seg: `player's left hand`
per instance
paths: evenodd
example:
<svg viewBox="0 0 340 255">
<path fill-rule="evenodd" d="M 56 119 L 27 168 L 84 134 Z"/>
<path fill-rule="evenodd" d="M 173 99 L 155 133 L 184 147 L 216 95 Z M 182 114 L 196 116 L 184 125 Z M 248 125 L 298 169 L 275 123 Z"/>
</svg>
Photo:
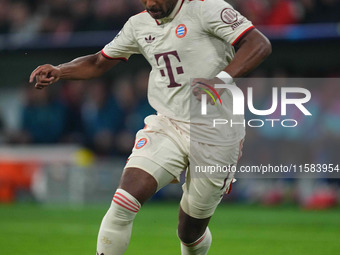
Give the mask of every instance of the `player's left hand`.
<svg viewBox="0 0 340 255">
<path fill-rule="evenodd" d="M 201 101 L 202 94 L 207 94 L 206 90 L 213 94 L 215 94 L 215 92 L 220 96 L 222 95 L 225 90 L 224 88 L 215 88 L 215 84 L 224 84 L 223 80 L 220 79 L 216 77 L 215 78 L 210 80 L 199 78 L 194 79 L 192 83 L 193 91 L 194 96 L 195 96 L 198 101 Z M 214 106 L 215 103 L 212 97 L 207 97 L 207 102 Z"/>
</svg>

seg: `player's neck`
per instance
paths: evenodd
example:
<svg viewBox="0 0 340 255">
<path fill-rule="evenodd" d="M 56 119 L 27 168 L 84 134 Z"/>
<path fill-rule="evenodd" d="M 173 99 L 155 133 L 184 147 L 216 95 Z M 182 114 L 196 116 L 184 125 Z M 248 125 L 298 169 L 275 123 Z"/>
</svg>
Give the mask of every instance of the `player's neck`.
<svg viewBox="0 0 340 255">
<path fill-rule="evenodd" d="M 183 4 L 184 0 L 177 0 L 177 1 L 174 5 L 174 6 L 170 12 L 171 13 L 167 16 L 161 19 L 157 19 L 158 22 L 161 23 L 165 23 L 171 20 L 177 15 L 181 8 Z"/>
</svg>

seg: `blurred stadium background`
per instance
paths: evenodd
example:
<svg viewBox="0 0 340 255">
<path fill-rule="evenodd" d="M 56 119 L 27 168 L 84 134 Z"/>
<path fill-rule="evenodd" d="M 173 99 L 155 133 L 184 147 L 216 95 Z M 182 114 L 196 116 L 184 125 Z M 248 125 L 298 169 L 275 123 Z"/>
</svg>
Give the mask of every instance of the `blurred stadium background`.
<svg viewBox="0 0 340 255">
<path fill-rule="evenodd" d="M 142 10 L 139 0 L 0 0 L 0 231 L 0 252 L 4 254 L 71 253 L 93 254 L 97 229 L 119 180 L 122 169 L 134 143 L 134 135 L 143 125 L 144 117 L 154 112 L 147 102 L 146 94 L 149 66 L 141 56 L 133 56 L 128 63 L 123 63 L 100 79 L 88 81 L 74 81 L 60 82 L 47 90 L 35 90 L 28 82 L 29 75 L 36 66 L 46 63 L 57 65 L 83 55 L 97 52 L 114 37 L 128 18 Z M 229 252 L 247 254 L 336 254 L 340 252 L 339 179 L 329 179 L 321 175 L 319 179 L 241 179 L 233 188 L 232 194 L 226 198 L 226 205 L 221 206 L 211 225 L 216 238 L 211 254 L 225 254 L 224 248 Z M 340 0 L 234 0 L 229 2 L 252 21 L 272 41 L 273 53 L 250 77 L 265 78 L 309 77 L 340 78 Z M 339 163 L 340 135 L 340 84 L 336 82 L 312 88 L 317 96 L 314 118 L 322 121 L 313 123 L 311 130 L 301 130 L 297 133 L 249 129 L 242 161 L 252 165 L 260 162 L 285 163 Z M 169 254 L 178 254 L 175 228 L 178 202 L 181 194 L 181 185 L 171 185 L 158 193 L 137 218 L 129 254 Z M 256 95 L 266 101 L 266 89 L 261 85 Z M 157 244 L 149 240 L 153 237 L 157 238 Z M 137 251 L 143 246 L 143 252 Z"/>
</svg>

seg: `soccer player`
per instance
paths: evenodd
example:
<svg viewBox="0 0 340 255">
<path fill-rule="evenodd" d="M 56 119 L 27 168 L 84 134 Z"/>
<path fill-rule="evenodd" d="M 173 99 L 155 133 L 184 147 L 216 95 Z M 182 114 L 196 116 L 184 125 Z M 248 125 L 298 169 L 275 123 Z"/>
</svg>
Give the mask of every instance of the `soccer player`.
<svg viewBox="0 0 340 255">
<path fill-rule="evenodd" d="M 214 84 L 227 83 L 234 86 L 233 78 L 243 76 L 256 67 L 271 53 L 271 46 L 267 38 L 263 35 L 244 17 L 230 5 L 222 0 L 141 0 L 147 10 L 130 18 L 116 37 L 98 53 L 78 58 L 70 62 L 55 66 L 47 64 L 37 67 L 30 76 L 30 82 L 36 81 L 35 88 L 42 89 L 61 79 L 89 79 L 100 76 L 122 60 L 127 61 L 132 54 L 143 54 L 152 67 L 148 88 L 148 99 L 152 107 L 158 111 L 157 115 L 148 116 L 145 120 L 146 127 L 137 133 L 134 147 L 123 172 L 119 186 L 114 195 L 113 201 L 100 226 L 97 245 L 97 255 L 123 255 L 129 244 L 133 221 L 141 206 L 157 191 L 168 184 L 178 179 L 181 172 L 188 168 L 179 211 L 178 236 L 181 242 L 181 255 L 207 254 L 212 241 L 212 237 L 208 227 L 208 223 L 224 193 L 228 191 L 233 178 L 229 173 L 210 177 L 205 175 L 194 177 L 192 165 L 206 166 L 217 163 L 226 166 L 236 165 L 239 157 L 241 144 L 245 134 L 244 128 L 236 126 L 222 129 L 212 129 L 203 117 L 192 119 L 192 109 L 200 108 L 203 97 L 201 91 L 214 91 Z M 208 112 L 212 112 L 214 106 L 224 118 L 233 118 L 230 108 L 232 99 L 230 94 L 221 89 L 215 89 L 221 99 L 221 105 L 207 105 Z M 234 47 L 239 48 L 236 53 Z"/>
</svg>

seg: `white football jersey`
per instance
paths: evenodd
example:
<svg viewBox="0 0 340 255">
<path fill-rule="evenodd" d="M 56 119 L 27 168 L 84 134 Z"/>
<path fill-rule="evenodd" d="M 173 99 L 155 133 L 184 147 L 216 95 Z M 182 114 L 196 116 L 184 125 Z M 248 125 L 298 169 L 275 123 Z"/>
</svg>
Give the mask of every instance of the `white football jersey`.
<svg viewBox="0 0 340 255">
<path fill-rule="evenodd" d="M 102 53 L 107 58 L 127 60 L 133 54 L 143 54 L 152 67 L 149 79 L 148 92 L 148 99 L 151 106 L 159 113 L 183 123 L 183 129 L 189 130 L 193 139 L 208 143 L 221 145 L 238 142 L 246 134 L 243 125 L 232 126 L 227 125 L 212 129 L 211 119 L 215 118 L 232 120 L 239 123 L 243 121 L 243 116 L 232 116 L 232 98 L 230 93 L 223 93 L 221 97 L 223 106 L 218 103 L 214 106 L 208 105 L 207 112 L 214 107 L 220 110 L 216 111 L 210 110 L 211 114 L 208 119 L 201 115 L 201 102 L 193 99 L 191 81 L 195 78 L 212 79 L 232 61 L 235 53 L 233 45 L 248 31 L 255 27 L 230 5 L 222 0 L 178 0 L 177 4 L 170 16 L 159 20 L 153 19 L 146 11 L 131 17 L 126 23 L 123 28 L 113 40 L 103 48 Z M 198 128 L 192 129 L 193 125 Z"/>
</svg>

